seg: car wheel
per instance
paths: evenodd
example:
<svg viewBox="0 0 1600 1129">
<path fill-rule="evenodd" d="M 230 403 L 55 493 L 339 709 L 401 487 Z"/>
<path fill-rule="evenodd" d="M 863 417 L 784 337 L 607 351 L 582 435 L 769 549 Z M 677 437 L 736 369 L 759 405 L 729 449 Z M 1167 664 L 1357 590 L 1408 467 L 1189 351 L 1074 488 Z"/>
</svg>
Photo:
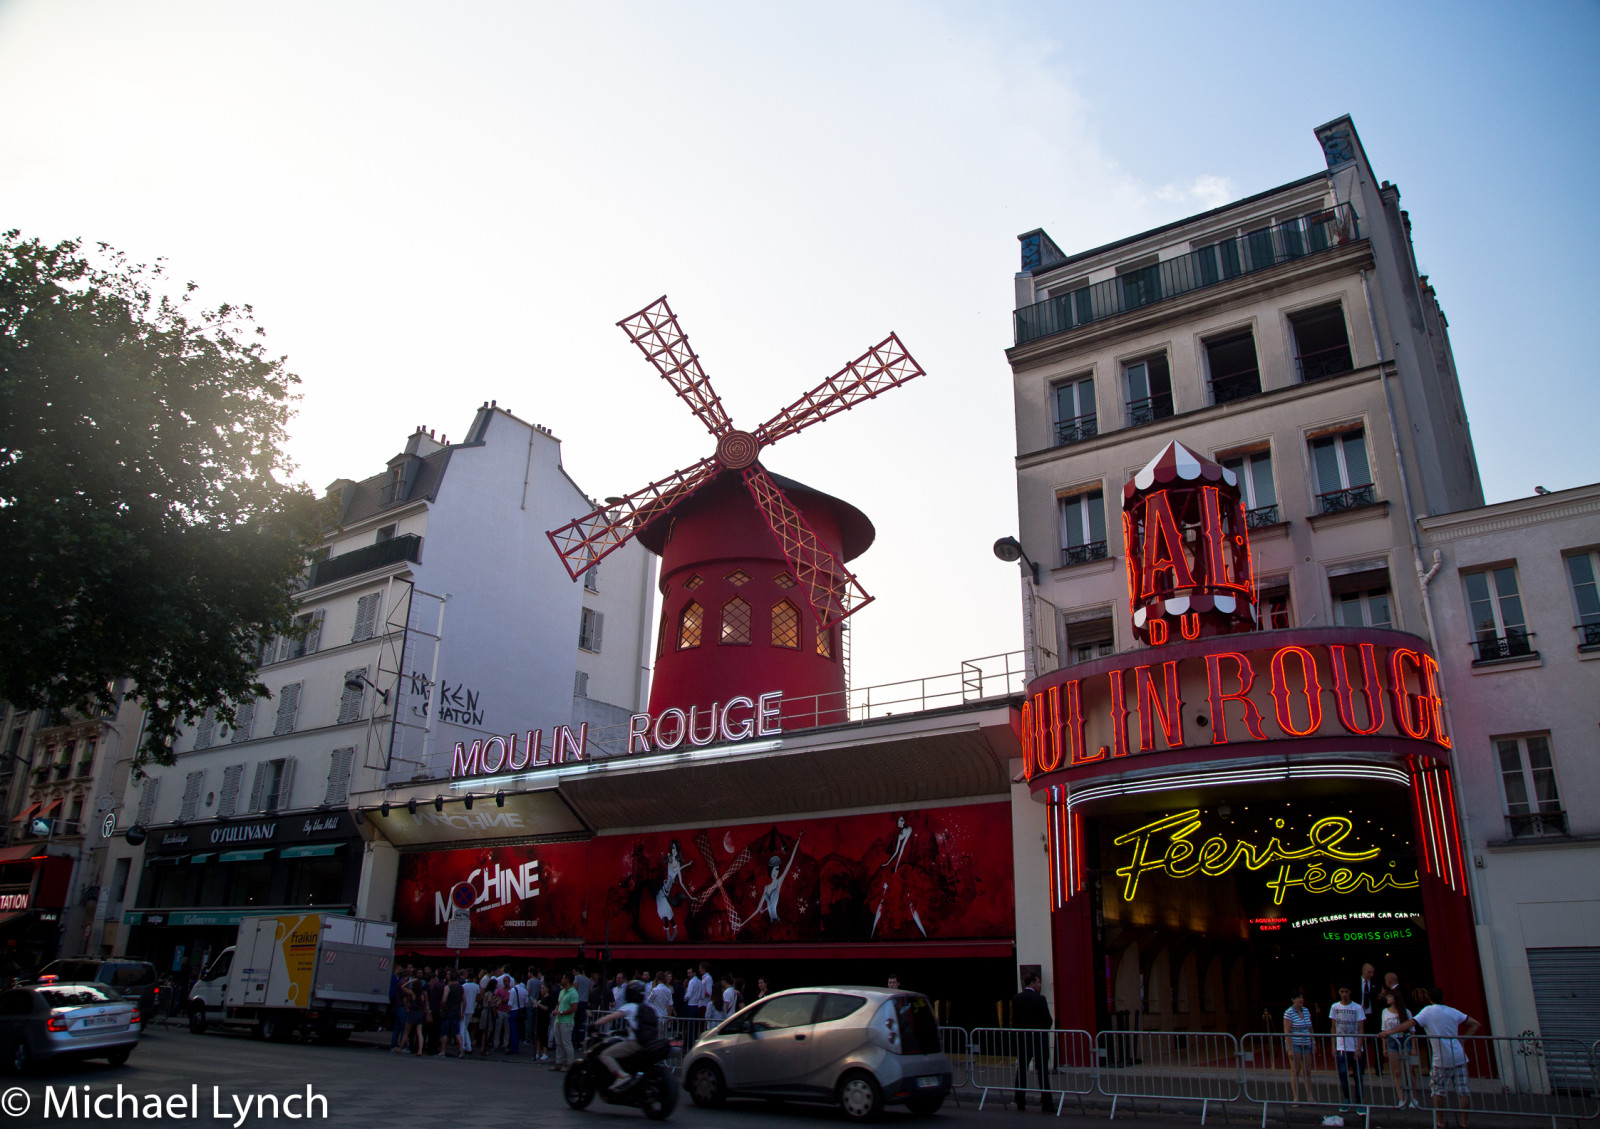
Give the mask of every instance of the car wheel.
<svg viewBox="0 0 1600 1129">
<path fill-rule="evenodd" d="M 946 1096 L 941 1094 L 933 1096 L 913 1097 L 906 1100 L 906 1106 L 909 1112 L 918 1117 L 930 1116 L 937 1112 L 942 1106 Z"/>
<path fill-rule="evenodd" d="M 582 1065 L 575 1065 L 566 1072 L 563 1082 L 563 1095 L 570 1108 L 581 1111 L 589 1105 L 595 1094 L 594 1084 L 587 1070 Z"/>
<path fill-rule="evenodd" d="M 6 1062 L 12 1072 L 19 1075 L 28 1073 L 33 1067 L 33 1058 L 30 1049 L 26 1041 L 19 1041 L 12 1046 L 6 1057 Z"/>
<path fill-rule="evenodd" d="M 189 1030 L 196 1035 L 205 1033 L 208 1025 L 204 1006 L 192 1008 L 189 1014 Z"/>
<path fill-rule="evenodd" d="M 692 1067 L 687 1077 L 687 1086 L 692 1102 L 699 1108 L 717 1108 L 723 1105 L 726 1099 L 726 1089 L 723 1077 L 718 1067 L 710 1060 L 703 1060 Z"/>
<path fill-rule="evenodd" d="M 111 1066 L 123 1066 L 128 1060 L 132 1051 L 132 1047 L 121 1047 L 107 1053 L 107 1060 Z"/>
<path fill-rule="evenodd" d="M 883 1098 L 881 1088 L 873 1076 L 860 1070 L 845 1075 L 838 1086 L 838 1104 L 847 1119 L 856 1122 L 870 1121 L 879 1116 L 883 1107 Z"/>
</svg>

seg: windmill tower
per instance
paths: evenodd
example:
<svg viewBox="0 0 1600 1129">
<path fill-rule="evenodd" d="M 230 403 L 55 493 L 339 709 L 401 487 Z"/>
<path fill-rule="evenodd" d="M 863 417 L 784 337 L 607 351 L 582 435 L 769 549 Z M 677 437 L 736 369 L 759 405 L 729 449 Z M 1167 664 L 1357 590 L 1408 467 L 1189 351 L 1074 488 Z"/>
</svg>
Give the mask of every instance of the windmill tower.
<svg viewBox="0 0 1600 1129">
<path fill-rule="evenodd" d="M 547 534 L 573 579 L 632 537 L 662 557 L 662 611 L 649 709 L 686 708 L 782 690 L 786 729 L 843 720 L 845 680 L 840 624 L 872 599 L 844 565 L 871 545 L 875 531 L 866 516 L 846 502 L 764 470 L 758 456 L 773 443 L 923 374 L 894 333 L 752 432 L 735 429 L 664 297 L 618 323 L 716 439 L 716 453 Z"/>
</svg>

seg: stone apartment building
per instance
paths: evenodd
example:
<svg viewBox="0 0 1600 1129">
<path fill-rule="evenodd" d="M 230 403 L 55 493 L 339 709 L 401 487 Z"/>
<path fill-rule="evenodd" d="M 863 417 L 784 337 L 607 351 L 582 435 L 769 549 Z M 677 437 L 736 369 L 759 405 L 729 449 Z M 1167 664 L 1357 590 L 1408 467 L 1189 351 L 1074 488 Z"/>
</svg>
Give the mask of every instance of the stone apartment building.
<svg viewBox="0 0 1600 1129">
<path fill-rule="evenodd" d="M 1315 130 L 1326 168 L 1268 191 L 1090 250 L 1067 254 L 1042 229 L 1023 234 L 1010 360 L 1015 403 L 1020 544 L 1028 559 L 1042 565 L 1037 585 L 1026 580 L 1032 669 L 1043 674 L 1139 649 L 1129 616 L 1122 508 L 1123 486 L 1173 440 L 1234 473 L 1243 491 L 1262 629 L 1270 632 L 1330 628 L 1329 643 L 1400 631 L 1419 648 L 1438 650 L 1421 581 L 1416 518 L 1482 505 L 1482 492 L 1443 313 L 1430 281 L 1419 274 L 1398 187 L 1376 177 L 1349 117 Z M 1297 963 L 1324 1009 L 1328 983 L 1369 959 L 1400 964 L 1410 980 L 1429 966 L 1421 934 L 1445 930 L 1416 907 L 1405 911 L 1410 947 L 1334 945 L 1314 938 L 1298 943 L 1271 912 L 1200 927 L 1174 919 L 1170 905 L 1115 920 L 1110 832 L 1104 832 L 1104 871 L 1089 878 L 1095 900 L 1082 941 L 1063 946 L 1062 910 L 1053 925 L 1058 1000 L 1089 1023 L 1187 1029 L 1258 1030 L 1264 1006 L 1279 1014 L 1288 1001 L 1269 997 L 1260 969 Z M 1352 783 L 1216 791 L 1201 753 L 1190 753 L 1189 781 L 1142 802 L 1151 813 L 1189 805 L 1232 826 L 1270 810 L 1410 826 L 1405 789 L 1354 783 L 1358 754 L 1324 742 L 1311 758 L 1339 758 Z M 1020 961 L 1051 967 L 1049 942 L 1019 937 Z M 1181 707 L 1190 718 L 1206 711 L 1204 697 Z M 1086 962 L 1092 946 L 1093 976 L 1062 962 Z M 1032 817 L 1045 832 L 1046 808 L 1035 803 Z M 1398 865 L 1419 865 L 1408 846 Z M 1095 816 L 1081 832 L 1095 842 Z"/>
<path fill-rule="evenodd" d="M 559 439 L 492 403 L 479 408 L 463 441 L 452 444 L 419 428 L 379 474 L 329 486 L 341 520 L 313 561 L 299 603 L 300 635 L 264 644 L 259 675 L 269 695 L 240 705 L 235 727 L 209 715 L 175 742 L 176 763 L 129 787 L 110 866 L 128 869 L 120 919 L 106 929 L 106 947 L 155 959 L 163 967 L 199 961 L 229 943 L 241 915 L 283 908 L 315 907 L 378 918 L 391 915 L 398 858 L 388 843 L 369 844 L 347 802 L 353 793 L 376 793 L 413 779 L 445 776 L 454 743 L 560 724 L 616 722 L 646 702 L 654 566 L 638 545 L 613 554 L 582 583 L 568 577 L 544 533 L 595 505 L 562 470 Z M 141 847 L 129 844 L 125 832 L 136 824 L 147 836 Z"/>
</svg>

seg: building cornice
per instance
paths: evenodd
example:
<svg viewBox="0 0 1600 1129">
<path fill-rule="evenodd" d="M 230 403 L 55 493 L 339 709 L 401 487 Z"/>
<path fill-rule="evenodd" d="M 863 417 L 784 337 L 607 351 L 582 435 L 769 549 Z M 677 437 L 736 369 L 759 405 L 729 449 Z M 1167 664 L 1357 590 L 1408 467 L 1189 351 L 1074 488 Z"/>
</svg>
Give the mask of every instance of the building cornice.
<svg viewBox="0 0 1600 1129">
<path fill-rule="evenodd" d="M 1425 541 L 1429 543 L 1443 543 L 1470 537 L 1501 533 L 1521 528 L 1600 513 L 1600 482 L 1550 494 L 1534 496 L 1448 514 L 1422 517 L 1418 522 Z"/>
</svg>

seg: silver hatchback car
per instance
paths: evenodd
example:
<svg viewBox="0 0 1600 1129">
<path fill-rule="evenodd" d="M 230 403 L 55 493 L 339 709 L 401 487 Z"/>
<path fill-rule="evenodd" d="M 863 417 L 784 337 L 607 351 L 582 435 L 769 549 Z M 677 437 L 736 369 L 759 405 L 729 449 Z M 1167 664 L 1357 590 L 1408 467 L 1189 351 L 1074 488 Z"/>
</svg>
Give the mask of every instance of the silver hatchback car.
<svg viewBox="0 0 1600 1129">
<path fill-rule="evenodd" d="M 142 1031 L 142 1017 L 135 1000 L 123 998 L 115 988 L 99 983 L 61 982 L 17 987 L 0 993 L 0 1062 L 18 1074 L 58 1058 L 105 1058 L 114 1066 L 123 1064 L 138 1044 Z"/>
<path fill-rule="evenodd" d="M 902 1104 L 913 1113 L 925 1115 L 937 1111 L 952 1087 L 952 1065 L 941 1049 L 939 1028 L 929 999 L 917 993 L 868 987 L 830 986 L 787 990 L 769 995 L 729 1017 L 699 1040 L 684 1054 L 684 1086 L 697 1106 L 716 1107 L 731 1095 L 837 1103 L 847 1119 L 861 1121 L 876 1117 L 887 1104 Z"/>
</svg>

